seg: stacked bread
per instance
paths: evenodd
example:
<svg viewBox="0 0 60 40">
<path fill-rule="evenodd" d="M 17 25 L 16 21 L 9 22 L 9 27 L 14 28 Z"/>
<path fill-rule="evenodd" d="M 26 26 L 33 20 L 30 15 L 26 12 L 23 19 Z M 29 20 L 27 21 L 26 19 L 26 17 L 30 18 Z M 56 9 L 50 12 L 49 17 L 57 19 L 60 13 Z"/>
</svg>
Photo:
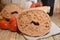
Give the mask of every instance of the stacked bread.
<svg viewBox="0 0 60 40">
<path fill-rule="evenodd" d="M 34 8 L 26 9 L 24 9 L 20 7 L 16 4 L 10 4 L 6 6 L 5 7 L 1 12 L 1 14 L 3 18 L 7 18 L 16 17 L 19 31 L 21 31 L 23 34 L 31 36 L 42 36 L 46 34 L 50 31 L 50 19 L 47 13 L 46 13 L 42 10 Z"/>
</svg>

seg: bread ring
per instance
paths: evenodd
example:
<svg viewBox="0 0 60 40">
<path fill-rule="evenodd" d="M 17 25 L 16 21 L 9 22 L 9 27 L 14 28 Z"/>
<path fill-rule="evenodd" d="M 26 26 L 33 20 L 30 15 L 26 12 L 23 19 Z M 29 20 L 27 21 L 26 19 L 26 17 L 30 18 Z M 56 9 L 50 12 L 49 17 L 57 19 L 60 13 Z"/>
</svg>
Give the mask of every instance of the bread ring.
<svg viewBox="0 0 60 40">
<path fill-rule="evenodd" d="M 46 34 L 50 31 L 50 19 L 48 15 L 48 14 L 43 11 L 39 10 L 35 9 L 37 10 L 28 10 L 21 13 L 18 17 L 17 24 L 18 22 L 18 29 L 23 33 L 30 36 L 42 36 Z"/>
<path fill-rule="evenodd" d="M 18 6 L 20 5 L 18 5 L 13 3 L 11 4 L 7 4 L 3 9 L 1 12 L 2 16 L 6 18 L 15 17 L 17 17 L 19 13 L 20 14 L 22 13 L 20 12 L 24 9 Z"/>
</svg>

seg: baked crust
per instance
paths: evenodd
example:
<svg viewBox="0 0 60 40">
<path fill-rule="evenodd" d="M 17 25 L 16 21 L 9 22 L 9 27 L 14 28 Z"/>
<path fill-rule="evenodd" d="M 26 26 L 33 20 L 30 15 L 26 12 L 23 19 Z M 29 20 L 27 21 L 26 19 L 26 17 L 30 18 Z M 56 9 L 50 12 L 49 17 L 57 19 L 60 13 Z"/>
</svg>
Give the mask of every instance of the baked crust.
<svg viewBox="0 0 60 40">
<path fill-rule="evenodd" d="M 39 10 L 35 9 L 37 10 L 28 10 L 24 11 L 18 16 L 18 20 L 17 21 L 19 30 L 23 33 L 30 36 L 42 36 L 48 33 L 50 29 L 50 19 L 48 15 L 49 14 L 47 14 L 43 11 Z"/>
</svg>

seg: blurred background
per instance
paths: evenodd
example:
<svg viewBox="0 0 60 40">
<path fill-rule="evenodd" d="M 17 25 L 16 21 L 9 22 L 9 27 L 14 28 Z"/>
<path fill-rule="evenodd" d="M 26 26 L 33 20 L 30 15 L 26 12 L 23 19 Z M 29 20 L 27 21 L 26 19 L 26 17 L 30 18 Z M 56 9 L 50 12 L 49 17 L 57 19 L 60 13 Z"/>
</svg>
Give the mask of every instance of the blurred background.
<svg viewBox="0 0 60 40">
<path fill-rule="evenodd" d="M 21 2 L 25 2 L 26 1 L 16 0 L 0 0 L 0 12 L 4 6 L 9 3 L 14 3 L 21 4 Z M 59 4 L 60 0 L 54 0 L 54 13 L 60 13 L 60 2 Z M 32 0 L 35 1 L 36 3 L 36 0 Z M 40 1 L 42 0 L 38 0 Z"/>
</svg>

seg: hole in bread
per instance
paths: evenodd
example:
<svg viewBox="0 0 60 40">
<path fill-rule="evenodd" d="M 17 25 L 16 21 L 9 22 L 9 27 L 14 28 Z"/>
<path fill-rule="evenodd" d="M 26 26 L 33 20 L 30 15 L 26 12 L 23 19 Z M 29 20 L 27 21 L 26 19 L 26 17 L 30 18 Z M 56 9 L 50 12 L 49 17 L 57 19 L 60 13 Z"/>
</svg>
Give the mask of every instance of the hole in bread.
<svg viewBox="0 0 60 40">
<path fill-rule="evenodd" d="M 29 11 L 25 12 L 28 13 L 28 12 Z"/>
<path fill-rule="evenodd" d="M 47 28 L 50 26 L 45 26 Z"/>
<path fill-rule="evenodd" d="M 39 26 L 39 23 L 34 21 L 31 21 L 31 25 L 32 24 Z"/>
<path fill-rule="evenodd" d="M 22 26 L 21 24 L 20 26 Z"/>
<path fill-rule="evenodd" d="M 15 11 L 10 14 L 19 14 L 17 13 L 19 12 Z"/>
</svg>

